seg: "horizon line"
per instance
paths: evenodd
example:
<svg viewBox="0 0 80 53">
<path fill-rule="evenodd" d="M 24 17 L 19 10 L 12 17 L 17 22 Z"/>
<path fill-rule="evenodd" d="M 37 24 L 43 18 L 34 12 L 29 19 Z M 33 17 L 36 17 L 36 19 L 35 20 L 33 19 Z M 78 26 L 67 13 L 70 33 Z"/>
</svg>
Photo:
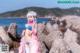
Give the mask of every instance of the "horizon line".
<svg viewBox="0 0 80 53">
<path fill-rule="evenodd" d="M 53 8 L 65 9 L 76 8 L 80 8 L 80 7 L 70 7 L 66 8 L 56 7 L 42 7 L 36 6 L 32 6 L 30 7 L 26 7 L 18 9 L 8 11 L 0 12 L 0 14 L 1 14 L 14 11 L 20 10 L 26 8 L 36 7 L 37 8 L 44 8 L 48 9 Z"/>
</svg>

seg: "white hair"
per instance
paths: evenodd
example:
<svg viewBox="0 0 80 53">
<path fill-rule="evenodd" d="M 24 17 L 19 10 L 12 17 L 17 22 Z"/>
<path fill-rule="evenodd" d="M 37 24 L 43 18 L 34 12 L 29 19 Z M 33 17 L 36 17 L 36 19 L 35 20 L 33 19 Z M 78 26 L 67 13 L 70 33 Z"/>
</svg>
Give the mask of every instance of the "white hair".
<svg viewBox="0 0 80 53">
<path fill-rule="evenodd" d="M 29 11 L 26 16 L 26 17 L 33 16 L 37 16 L 37 13 L 33 11 Z"/>
</svg>

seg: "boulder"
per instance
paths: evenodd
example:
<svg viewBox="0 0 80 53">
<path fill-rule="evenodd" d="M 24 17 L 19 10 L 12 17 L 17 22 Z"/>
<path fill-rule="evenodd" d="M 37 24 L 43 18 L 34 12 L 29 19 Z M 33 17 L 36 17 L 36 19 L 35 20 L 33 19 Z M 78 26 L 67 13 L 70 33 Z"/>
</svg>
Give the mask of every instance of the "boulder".
<svg viewBox="0 0 80 53">
<path fill-rule="evenodd" d="M 67 43 L 69 47 L 72 52 L 73 53 L 80 53 L 80 45 L 77 43 L 78 39 L 77 41 L 78 33 L 75 33 L 77 32 L 70 30 L 72 29 L 67 29 L 67 30 L 64 35 L 64 39 L 66 43 Z"/>
<path fill-rule="evenodd" d="M 49 53 L 70 53 L 70 51 L 67 44 L 66 43 L 62 38 L 57 38 L 57 40 L 56 38 L 52 44 L 52 46 Z"/>
<path fill-rule="evenodd" d="M 80 20 L 79 16 L 69 15 L 67 16 L 63 16 L 61 20 L 65 20 L 67 24 L 66 28 L 67 27 L 68 29 L 71 25 L 72 27 L 72 28 L 80 32 Z"/>
<path fill-rule="evenodd" d="M 16 23 L 11 23 L 9 27 L 8 26 L 8 31 L 7 32 L 12 35 L 12 36 L 16 38 L 17 31 L 17 27 Z"/>
<path fill-rule="evenodd" d="M 0 44 L 4 44 L 4 42 L 0 36 Z"/>
<path fill-rule="evenodd" d="M 60 37 L 62 34 L 58 29 L 57 31 L 53 31 L 46 36 L 44 40 L 44 41 L 50 50 L 52 44 L 56 38 Z"/>
<path fill-rule="evenodd" d="M 37 27 L 38 25 L 37 31 L 38 29 L 38 33 L 42 33 L 43 29 L 44 31 L 45 25 L 42 23 L 38 23 Z"/>
<path fill-rule="evenodd" d="M 45 45 L 44 42 L 40 41 L 41 46 L 40 47 L 41 53 L 47 53 L 48 51 L 48 50 Z"/>
<path fill-rule="evenodd" d="M 50 32 L 52 32 L 53 31 L 52 26 L 49 22 L 46 24 L 46 30 Z"/>
<path fill-rule="evenodd" d="M 9 37 L 7 32 L 5 30 L 3 26 L 0 26 L 0 38 L 5 42 L 3 43 L 9 44 L 13 43 L 12 42 L 11 38 Z"/>
</svg>

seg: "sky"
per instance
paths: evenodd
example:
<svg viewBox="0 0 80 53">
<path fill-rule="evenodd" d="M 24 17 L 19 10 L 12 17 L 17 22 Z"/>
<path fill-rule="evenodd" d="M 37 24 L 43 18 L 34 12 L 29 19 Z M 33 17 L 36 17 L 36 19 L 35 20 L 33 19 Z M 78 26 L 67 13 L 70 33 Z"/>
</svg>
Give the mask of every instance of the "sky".
<svg viewBox="0 0 80 53">
<path fill-rule="evenodd" d="M 76 7 L 80 7 L 80 3 L 78 4 L 60 4 L 56 2 L 60 0 L 0 0 L 0 13 L 7 12 L 8 11 L 12 11 L 25 8 L 26 7 L 30 7 L 35 6 L 39 7 L 52 8 L 58 7 L 61 8 L 65 8 Z"/>
</svg>

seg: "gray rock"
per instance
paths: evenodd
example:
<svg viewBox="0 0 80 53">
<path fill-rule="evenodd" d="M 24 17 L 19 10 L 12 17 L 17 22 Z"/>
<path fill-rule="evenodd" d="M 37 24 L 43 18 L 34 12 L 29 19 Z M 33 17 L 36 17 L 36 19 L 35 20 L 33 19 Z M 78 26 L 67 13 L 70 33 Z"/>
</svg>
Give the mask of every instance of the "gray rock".
<svg viewBox="0 0 80 53">
<path fill-rule="evenodd" d="M 65 27 L 69 28 L 71 25 L 73 29 L 80 31 L 80 20 L 79 16 L 73 16 L 69 15 L 67 16 L 62 17 L 61 21 L 62 20 L 65 20 L 67 22 L 67 26 Z"/>
<path fill-rule="evenodd" d="M 57 38 L 57 40 L 56 38 L 52 44 L 52 46 L 49 53 L 70 53 L 69 50 L 68 46 L 65 41 L 61 38 Z"/>
<path fill-rule="evenodd" d="M 44 31 L 45 25 L 41 23 L 40 23 L 36 26 L 38 26 L 37 31 L 38 29 L 38 33 L 42 33 L 43 29 Z"/>
<path fill-rule="evenodd" d="M 0 44 L 4 44 L 4 42 L 0 36 Z"/>
<path fill-rule="evenodd" d="M 45 45 L 41 40 L 40 42 L 41 46 L 40 47 L 41 53 L 47 53 L 48 51 L 48 50 Z"/>
<path fill-rule="evenodd" d="M 52 44 L 56 38 L 60 37 L 62 34 L 61 32 L 57 30 L 58 31 L 54 31 L 50 33 L 45 37 L 44 41 L 50 50 Z"/>
<path fill-rule="evenodd" d="M 47 23 L 46 26 L 47 31 L 52 32 L 53 31 L 52 27 L 53 28 L 51 24 L 49 23 Z"/>
<path fill-rule="evenodd" d="M 9 27 L 8 26 L 8 31 L 6 31 L 12 35 L 12 36 L 16 38 L 17 31 L 17 27 L 16 23 L 11 23 Z"/>
<path fill-rule="evenodd" d="M 11 38 L 9 37 L 7 32 L 5 31 L 4 27 L 0 26 L 0 38 L 5 42 L 3 43 L 9 44 L 13 43 L 12 42 Z"/>
<path fill-rule="evenodd" d="M 68 28 L 64 35 L 64 39 L 66 43 L 67 43 L 69 47 L 72 52 L 73 53 L 80 53 L 80 45 L 77 43 L 77 39 L 78 35 L 76 32 L 69 29 Z"/>
</svg>

